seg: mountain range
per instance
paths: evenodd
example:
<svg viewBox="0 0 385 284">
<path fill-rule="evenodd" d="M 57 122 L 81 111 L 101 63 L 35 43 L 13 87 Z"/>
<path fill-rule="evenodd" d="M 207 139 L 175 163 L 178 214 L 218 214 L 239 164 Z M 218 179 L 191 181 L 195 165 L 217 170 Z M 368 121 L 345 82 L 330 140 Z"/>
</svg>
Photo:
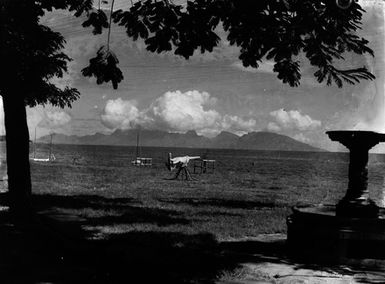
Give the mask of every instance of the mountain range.
<svg viewBox="0 0 385 284">
<path fill-rule="evenodd" d="M 268 132 L 251 132 L 242 136 L 238 136 L 232 133 L 223 131 L 214 138 L 209 138 L 199 135 L 193 130 L 183 133 L 172 133 L 156 130 L 143 130 L 139 132 L 140 142 L 140 146 L 161 147 L 203 148 L 234 149 L 265 150 L 294 151 L 325 151 L 284 135 Z M 134 129 L 130 130 L 117 130 L 110 134 L 105 134 L 97 133 L 93 135 L 79 136 L 59 134 L 55 134 L 53 140 L 55 144 L 95 145 L 137 146 L 138 131 Z M 50 136 L 44 136 L 38 139 L 37 143 L 50 143 Z"/>
</svg>

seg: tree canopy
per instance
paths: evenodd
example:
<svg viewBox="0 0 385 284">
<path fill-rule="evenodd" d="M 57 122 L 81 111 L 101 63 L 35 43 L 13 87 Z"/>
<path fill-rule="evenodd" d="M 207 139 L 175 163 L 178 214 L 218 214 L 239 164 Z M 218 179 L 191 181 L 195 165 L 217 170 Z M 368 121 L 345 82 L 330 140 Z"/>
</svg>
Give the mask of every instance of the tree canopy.
<svg viewBox="0 0 385 284">
<path fill-rule="evenodd" d="M 92 26 L 94 34 L 100 34 L 105 29 L 110 29 L 112 22 L 125 28 L 128 37 L 134 40 L 143 39 L 147 49 L 152 52 L 172 52 L 187 59 L 197 50 L 201 52 L 211 52 L 221 41 L 217 31 L 220 25 L 226 33 L 226 39 L 230 44 L 240 47 L 240 59 L 244 66 L 257 68 L 262 60 L 274 60 L 274 70 L 278 78 L 291 86 L 299 86 L 301 77 L 300 62 L 298 58 L 301 52 L 317 70 L 314 75 L 319 82 L 334 83 L 340 88 L 344 82 L 351 84 L 357 83 L 362 79 L 374 79 L 373 75 L 363 66 L 347 69 L 339 69 L 335 61 L 344 60 L 344 54 L 348 52 L 359 54 L 367 53 L 373 55 L 373 51 L 368 47 L 368 41 L 355 34 L 360 27 L 364 9 L 354 1 L 348 9 L 340 9 L 334 0 L 261 0 L 257 1 L 215 0 L 197 0 L 176 4 L 170 0 L 153 0 L 129 1 L 130 5 L 127 10 L 114 10 L 114 0 L 101 1 L 110 5 L 110 10 L 100 9 L 100 0 L 63 0 L 59 1 L 45 0 L 7 0 L 0 4 L 1 14 L 1 38 L 0 47 L 3 66 L 8 66 L 4 82 L 14 83 L 14 76 L 18 76 L 18 86 L 25 95 L 25 103 L 31 106 L 48 103 L 62 107 L 69 105 L 79 97 L 78 90 L 71 88 L 60 89 L 51 82 L 53 76 L 61 77 L 66 70 L 69 57 L 61 51 L 65 40 L 62 35 L 39 23 L 39 18 L 46 12 L 55 9 L 65 9 L 73 12 L 76 17 L 85 15 L 84 27 Z M 111 81 L 115 89 L 124 77 L 118 66 L 119 61 L 107 42 L 105 46 L 101 46 L 96 55 L 82 72 L 86 76 L 96 76 L 98 84 Z M 6 84 L 3 88 L 11 87 Z"/>
<path fill-rule="evenodd" d="M 34 4 L 34 1 L 7 0 L 0 3 L 0 57 L 2 65 L 2 83 L 0 89 L 1 96 L 6 96 L 9 91 L 16 89 L 24 95 L 25 103 L 31 106 L 38 104 L 50 103 L 57 106 L 63 107 L 70 104 L 79 97 L 79 92 L 75 89 L 67 87 L 62 90 L 55 86 L 51 81 L 54 76 L 61 77 L 67 69 L 67 63 L 70 59 L 66 54 L 61 51 L 65 42 L 64 38 L 58 33 L 43 25 L 39 24 L 39 19 L 44 13 L 43 6 Z"/>
</svg>

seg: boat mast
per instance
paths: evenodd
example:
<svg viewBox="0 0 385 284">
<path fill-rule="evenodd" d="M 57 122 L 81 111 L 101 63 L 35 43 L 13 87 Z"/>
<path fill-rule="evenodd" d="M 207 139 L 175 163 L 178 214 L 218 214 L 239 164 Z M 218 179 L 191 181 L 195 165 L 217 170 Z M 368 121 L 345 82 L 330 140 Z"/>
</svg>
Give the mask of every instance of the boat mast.
<svg viewBox="0 0 385 284">
<path fill-rule="evenodd" d="M 139 141 L 140 131 L 140 127 L 138 127 L 137 130 L 137 137 L 136 152 L 136 158 L 140 157 Z"/>
<path fill-rule="evenodd" d="M 35 127 L 34 141 L 33 146 L 33 157 L 35 160 L 36 156 L 36 128 L 38 127 Z"/>
<path fill-rule="evenodd" d="M 49 161 L 51 159 L 52 155 L 52 147 L 53 135 L 51 132 L 50 136 L 51 136 L 50 144 L 49 157 Z"/>
</svg>

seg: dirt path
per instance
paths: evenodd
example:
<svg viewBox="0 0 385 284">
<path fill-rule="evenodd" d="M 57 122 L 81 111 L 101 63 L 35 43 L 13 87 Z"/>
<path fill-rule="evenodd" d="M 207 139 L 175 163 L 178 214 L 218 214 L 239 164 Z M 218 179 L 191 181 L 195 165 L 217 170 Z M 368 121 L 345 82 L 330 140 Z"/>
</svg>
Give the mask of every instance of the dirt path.
<svg viewBox="0 0 385 284">
<path fill-rule="evenodd" d="M 385 269 L 379 268 L 378 261 L 367 262 L 371 268 L 355 267 L 344 265 L 325 267 L 309 263 L 305 264 L 296 263 L 281 257 L 279 254 L 274 254 L 274 252 L 267 254 L 258 248 L 258 253 L 254 253 L 250 250 L 249 258 L 245 258 L 245 262 L 240 263 L 239 268 L 233 271 L 223 273 L 216 284 L 240 284 L 263 283 L 277 283 L 281 284 L 302 283 L 325 283 L 329 284 L 352 283 L 385 283 Z M 226 243 L 233 242 L 239 244 L 243 242 L 256 243 L 274 244 L 275 247 L 280 243 L 283 245 L 287 236 L 283 234 L 275 234 L 273 235 L 261 235 L 255 238 L 247 238 L 240 240 L 227 240 Z M 227 253 L 232 253 L 230 249 Z M 377 268 L 373 267 L 377 264 Z"/>
</svg>

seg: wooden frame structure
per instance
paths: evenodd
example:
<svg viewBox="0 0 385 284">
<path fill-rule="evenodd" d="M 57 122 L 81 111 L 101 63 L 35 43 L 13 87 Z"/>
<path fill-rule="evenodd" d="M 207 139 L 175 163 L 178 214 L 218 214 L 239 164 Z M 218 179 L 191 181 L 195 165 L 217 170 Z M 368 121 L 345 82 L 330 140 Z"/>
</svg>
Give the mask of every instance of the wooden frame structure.
<svg viewBox="0 0 385 284">
<path fill-rule="evenodd" d="M 215 169 L 215 165 L 216 161 L 214 160 L 202 159 L 198 159 L 200 160 L 194 160 L 194 173 L 198 173 L 200 174 L 205 173 L 214 173 Z M 195 169 L 199 169 L 199 172 L 198 172 L 198 170 Z"/>
<path fill-rule="evenodd" d="M 132 162 L 131 161 L 132 165 L 141 167 L 142 166 L 152 166 L 152 158 L 144 158 L 139 157 L 135 158 Z"/>
</svg>

